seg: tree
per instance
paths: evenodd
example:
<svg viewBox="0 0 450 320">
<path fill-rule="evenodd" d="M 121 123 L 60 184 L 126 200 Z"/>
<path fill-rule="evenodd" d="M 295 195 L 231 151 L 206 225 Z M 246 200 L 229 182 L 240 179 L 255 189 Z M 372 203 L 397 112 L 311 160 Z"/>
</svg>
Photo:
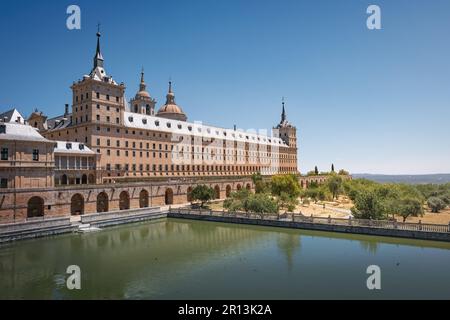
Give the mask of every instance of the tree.
<svg viewBox="0 0 450 320">
<path fill-rule="evenodd" d="M 273 198 L 266 194 L 261 193 L 263 194 L 250 194 L 250 195 L 246 202 L 246 212 L 251 212 L 260 214 L 261 216 L 265 213 L 278 213 L 278 209 L 279 211 L 278 205 L 275 200 L 271 199 Z"/>
<path fill-rule="evenodd" d="M 205 203 L 209 201 L 214 198 L 215 194 L 214 189 L 208 186 L 204 185 L 196 185 L 191 192 L 191 197 L 193 201 L 197 200 L 201 202 L 201 207 L 203 207 Z"/>
<path fill-rule="evenodd" d="M 440 213 L 438 212 L 446 207 L 446 204 L 441 198 L 437 197 L 430 197 L 427 201 L 428 206 L 434 214 L 435 213 Z"/>
<path fill-rule="evenodd" d="M 319 175 L 318 167 L 316 165 L 314 171 L 315 175 Z"/>
<path fill-rule="evenodd" d="M 347 176 L 349 175 L 349 172 L 343 169 L 341 169 L 340 171 L 339 169 L 338 175 L 342 175 Z"/>
<path fill-rule="evenodd" d="M 252 180 L 255 186 L 255 193 L 265 193 L 269 191 L 268 185 L 267 183 L 263 181 L 263 177 L 262 176 L 259 172 L 252 175 Z"/>
<path fill-rule="evenodd" d="M 333 163 L 331 166 L 331 172 L 335 172 L 334 165 Z"/>
<path fill-rule="evenodd" d="M 283 208 L 290 212 L 294 211 L 299 202 L 297 198 L 289 196 L 289 194 L 282 192 L 280 196 L 278 198 L 278 206 L 279 208 Z"/>
<path fill-rule="evenodd" d="M 336 175 L 333 175 L 328 179 L 327 184 L 329 189 L 332 194 L 332 198 L 333 200 L 338 197 L 338 196 L 342 189 L 342 179 L 341 177 Z"/>
<path fill-rule="evenodd" d="M 363 190 L 357 194 L 355 200 L 354 206 L 351 210 L 355 218 L 368 219 L 381 219 L 385 218 L 386 214 L 386 210 L 381 200 L 379 195 L 377 195 L 374 191 L 370 190 Z"/>
<path fill-rule="evenodd" d="M 399 201 L 399 213 L 403 218 L 403 222 L 405 222 L 408 217 L 412 216 L 416 217 L 420 215 L 423 215 L 423 211 L 422 202 L 416 199 L 410 198 L 406 198 Z"/>
<path fill-rule="evenodd" d="M 301 191 L 300 185 L 298 180 L 296 176 L 289 174 L 284 175 L 276 175 L 272 177 L 271 182 L 271 187 L 272 195 L 279 197 L 283 192 L 288 194 L 289 197 L 296 198 L 300 195 Z"/>
</svg>

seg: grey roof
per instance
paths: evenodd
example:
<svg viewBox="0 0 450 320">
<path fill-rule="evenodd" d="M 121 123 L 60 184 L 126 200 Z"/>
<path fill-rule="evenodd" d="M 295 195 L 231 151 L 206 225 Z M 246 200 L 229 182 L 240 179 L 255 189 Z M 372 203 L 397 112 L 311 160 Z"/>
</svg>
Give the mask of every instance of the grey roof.
<svg viewBox="0 0 450 320">
<path fill-rule="evenodd" d="M 5 133 L 0 133 L 0 140 L 6 140 L 29 141 L 35 141 L 42 142 L 55 143 L 55 142 L 47 139 L 40 135 L 37 129 L 31 126 L 26 124 L 16 123 L 0 123 L 0 126 L 5 126 Z"/>
</svg>

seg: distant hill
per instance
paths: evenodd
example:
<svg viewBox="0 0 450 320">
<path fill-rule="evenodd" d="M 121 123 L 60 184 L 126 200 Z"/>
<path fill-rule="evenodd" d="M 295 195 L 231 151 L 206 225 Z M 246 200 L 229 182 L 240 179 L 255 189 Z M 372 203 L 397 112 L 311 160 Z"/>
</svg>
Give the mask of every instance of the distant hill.
<svg viewBox="0 0 450 320">
<path fill-rule="evenodd" d="M 414 175 L 393 175 L 371 174 L 352 174 L 352 178 L 363 178 L 374 181 L 382 183 L 395 183 L 418 184 L 428 184 L 430 183 L 435 184 L 439 184 L 450 183 L 450 174 L 436 174 Z"/>
</svg>

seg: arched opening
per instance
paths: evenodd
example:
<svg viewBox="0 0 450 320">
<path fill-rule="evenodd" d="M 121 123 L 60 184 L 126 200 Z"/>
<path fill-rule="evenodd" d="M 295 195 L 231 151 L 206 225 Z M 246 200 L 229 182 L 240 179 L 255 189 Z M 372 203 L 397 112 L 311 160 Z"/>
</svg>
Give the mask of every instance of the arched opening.
<svg viewBox="0 0 450 320">
<path fill-rule="evenodd" d="M 192 187 L 188 187 L 187 192 L 187 202 L 192 202 L 192 196 L 191 194 L 193 189 Z"/>
<path fill-rule="evenodd" d="M 88 180 L 89 184 L 94 184 L 95 182 L 95 176 L 93 174 L 89 174 Z"/>
<path fill-rule="evenodd" d="M 87 175 L 85 174 L 83 174 L 81 179 L 81 183 L 83 184 L 87 184 L 88 180 Z"/>
<path fill-rule="evenodd" d="M 120 194 L 119 199 L 119 210 L 128 210 L 130 207 L 130 198 L 128 192 L 124 191 L 123 190 Z"/>
<path fill-rule="evenodd" d="M 61 178 L 61 184 L 63 185 L 67 185 L 68 183 L 68 178 L 66 174 L 63 174 Z"/>
<path fill-rule="evenodd" d="M 251 186 L 249 182 L 246 186 L 247 191 L 248 190 L 251 190 Z"/>
<path fill-rule="evenodd" d="M 36 217 L 40 217 L 44 216 L 44 200 L 40 197 L 35 196 L 29 199 L 27 209 L 27 217 L 30 218 Z"/>
<path fill-rule="evenodd" d="M 240 184 L 239 185 L 238 183 L 236 188 L 238 191 L 242 189 L 240 188 L 242 188 Z"/>
<path fill-rule="evenodd" d="M 108 212 L 109 210 L 109 202 L 108 195 L 104 192 L 102 192 L 97 195 L 97 212 Z"/>
<path fill-rule="evenodd" d="M 165 204 L 168 205 L 172 205 L 173 203 L 173 190 L 171 188 L 167 188 L 169 189 L 166 189 L 165 194 Z"/>
<path fill-rule="evenodd" d="M 215 195 L 215 199 L 220 199 L 220 189 L 219 185 L 216 185 L 214 188 Z"/>
<path fill-rule="evenodd" d="M 310 187 L 309 186 L 309 181 L 306 181 L 306 188 Z"/>
<path fill-rule="evenodd" d="M 302 190 L 304 187 L 304 182 L 303 179 L 300 183 Z"/>
<path fill-rule="evenodd" d="M 230 185 L 227 185 L 226 188 L 226 196 L 227 198 L 230 197 L 232 189 Z"/>
<path fill-rule="evenodd" d="M 83 196 L 79 194 L 76 194 L 72 196 L 71 201 L 71 215 L 80 215 L 84 214 L 84 200 Z"/>
<path fill-rule="evenodd" d="M 147 190 L 144 189 L 140 191 L 139 198 L 139 202 L 140 208 L 144 208 L 149 206 L 149 194 Z"/>
</svg>

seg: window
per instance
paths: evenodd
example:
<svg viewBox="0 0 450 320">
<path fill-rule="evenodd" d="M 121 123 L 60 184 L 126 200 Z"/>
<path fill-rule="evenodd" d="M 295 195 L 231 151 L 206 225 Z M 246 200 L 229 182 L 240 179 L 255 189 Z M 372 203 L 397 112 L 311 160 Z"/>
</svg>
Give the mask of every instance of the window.
<svg viewBox="0 0 450 320">
<path fill-rule="evenodd" d="M 33 149 L 33 158 L 32 156 L 33 161 L 39 161 L 39 149 Z"/>
<path fill-rule="evenodd" d="M 2 148 L 1 151 L 1 160 L 8 160 L 8 148 Z"/>
<path fill-rule="evenodd" d="M 80 150 L 84 150 L 85 147 L 84 144 L 79 144 L 79 148 Z"/>
<path fill-rule="evenodd" d="M 6 133 L 6 125 L 0 125 L 0 134 L 3 133 L 3 134 Z"/>
<path fill-rule="evenodd" d="M 99 121 L 100 121 L 100 115 L 96 115 L 96 120 Z"/>
<path fill-rule="evenodd" d="M 4 178 L 1 178 L 0 181 L 0 188 L 8 188 L 8 179 Z"/>
<path fill-rule="evenodd" d="M 96 94 L 96 98 L 99 99 L 100 98 L 100 94 L 98 91 Z"/>
<path fill-rule="evenodd" d="M 66 143 L 66 149 L 72 149 L 72 143 Z"/>
<path fill-rule="evenodd" d="M 110 100 L 110 96 L 108 95 L 106 95 L 106 99 L 109 100 Z"/>
<path fill-rule="evenodd" d="M 133 117 L 131 116 L 127 119 L 131 122 L 133 122 Z"/>
</svg>

